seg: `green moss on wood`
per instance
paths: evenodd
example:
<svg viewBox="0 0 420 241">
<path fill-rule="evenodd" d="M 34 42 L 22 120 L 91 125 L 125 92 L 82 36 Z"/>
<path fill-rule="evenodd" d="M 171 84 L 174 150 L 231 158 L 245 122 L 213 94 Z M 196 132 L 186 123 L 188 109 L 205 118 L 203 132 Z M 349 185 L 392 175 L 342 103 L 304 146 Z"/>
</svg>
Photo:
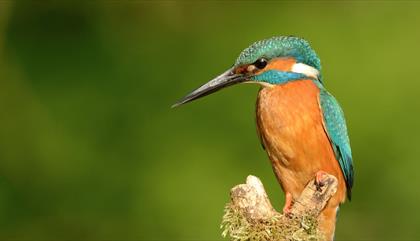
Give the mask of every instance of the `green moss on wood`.
<svg viewBox="0 0 420 241">
<path fill-rule="evenodd" d="M 295 241 L 308 240 L 313 241 L 324 240 L 323 237 L 317 227 L 317 218 L 312 214 L 306 214 L 302 216 L 296 216 L 288 217 L 278 214 L 269 219 L 251 220 L 244 215 L 238 208 L 229 203 L 225 206 L 224 214 L 221 226 L 223 237 L 228 237 L 233 241 L 258 241 L 262 240 L 271 241 L 277 240 Z"/>
</svg>

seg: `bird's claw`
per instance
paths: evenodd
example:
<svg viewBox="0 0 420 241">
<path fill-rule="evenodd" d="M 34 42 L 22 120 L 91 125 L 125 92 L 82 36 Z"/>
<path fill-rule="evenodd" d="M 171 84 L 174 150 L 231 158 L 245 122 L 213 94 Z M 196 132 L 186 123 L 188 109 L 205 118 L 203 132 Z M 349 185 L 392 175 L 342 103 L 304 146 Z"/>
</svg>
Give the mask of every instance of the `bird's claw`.
<svg viewBox="0 0 420 241">
<path fill-rule="evenodd" d="M 291 209 L 293 201 L 293 197 L 292 197 L 291 193 L 286 193 L 285 199 L 285 203 L 283 209 L 283 215 L 288 216 L 291 214 Z"/>
<path fill-rule="evenodd" d="M 282 212 L 283 210 L 283 215 L 288 216 L 291 214 L 291 207 L 289 206 L 284 206 Z"/>
<path fill-rule="evenodd" d="M 319 171 L 316 173 L 315 184 L 315 185 L 317 189 L 317 191 L 321 191 L 321 186 L 322 188 L 325 184 L 325 180 L 327 176 L 327 173 L 323 171 Z"/>
</svg>

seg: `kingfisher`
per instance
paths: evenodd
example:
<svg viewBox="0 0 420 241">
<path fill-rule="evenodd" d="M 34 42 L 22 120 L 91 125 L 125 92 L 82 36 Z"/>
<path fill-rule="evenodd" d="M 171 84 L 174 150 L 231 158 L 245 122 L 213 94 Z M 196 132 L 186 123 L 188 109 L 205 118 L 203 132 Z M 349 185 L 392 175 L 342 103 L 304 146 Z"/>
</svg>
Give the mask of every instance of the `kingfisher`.
<svg viewBox="0 0 420 241">
<path fill-rule="evenodd" d="M 336 218 L 339 207 L 346 199 L 350 200 L 353 183 L 353 167 L 352 154 L 344 114 L 337 100 L 326 90 L 321 73 L 321 63 L 316 53 L 307 41 L 301 38 L 293 36 L 277 36 L 271 38 L 255 42 L 240 53 L 233 66 L 220 75 L 193 91 L 172 106 L 175 107 L 208 95 L 226 87 L 242 83 L 252 83 L 260 85 L 256 105 L 256 118 L 257 132 L 263 147 L 267 153 L 278 181 L 285 194 L 285 201 L 283 213 L 289 213 L 293 203 L 300 195 L 306 185 L 314 178 L 317 185 L 323 185 L 322 181 L 327 173 L 335 176 L 338 181 L 337 191 L 328 202 L 326 206 L 321 212 L 318 219 L 320 231 L 324 234 L 327 240 L 333 240 L 335 229 Z"/>
</svg>

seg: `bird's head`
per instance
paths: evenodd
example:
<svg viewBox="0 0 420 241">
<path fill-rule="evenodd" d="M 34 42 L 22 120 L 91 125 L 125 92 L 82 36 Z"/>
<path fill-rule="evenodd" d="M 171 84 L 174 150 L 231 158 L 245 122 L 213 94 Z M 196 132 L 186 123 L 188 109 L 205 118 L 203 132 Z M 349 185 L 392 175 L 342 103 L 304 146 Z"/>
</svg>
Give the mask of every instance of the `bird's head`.
<svg viewBox="0 0 420 241">
<path fill-rule="evenodd" d="M 297 37 L 287 36 L 282 36 L 278 37 L 274 37 L 256 42 L 241 52 L 233 67 L 223 73 L 195 90 L 172 106 L 175 107 L 205 96 L 226 87 L 245 82 L 252 83 L 257 83 L 266 87 L 286 83 L 290 81 L 302 79 L 312 79 L 321 83 L 321 74 L 320 76 L 321 66 L 320 61 L 315 52 L 306 40 Z"/>
</svg>

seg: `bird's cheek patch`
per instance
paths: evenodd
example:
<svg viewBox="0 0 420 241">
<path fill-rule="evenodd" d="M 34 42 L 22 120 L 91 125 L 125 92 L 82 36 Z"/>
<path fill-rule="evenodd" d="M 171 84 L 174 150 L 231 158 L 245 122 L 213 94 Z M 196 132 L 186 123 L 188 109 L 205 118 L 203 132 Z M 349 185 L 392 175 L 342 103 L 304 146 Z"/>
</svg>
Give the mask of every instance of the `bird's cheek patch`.
<svg viewBox="0 0 420 241">
<path fill-rule="evenodd" d="M 292 68 L 296 61 L 294 58 L 277 58 L 273 59 L 268 63 L 266 67 L 260 70 L 256 71 L 256 74 L 259 74 L 266 71 L 271 70 L 276 70 L 286 72 L 291 71 Z"/>
<path fill-rule="evenodd" d="M 276 58 L 269 61 L 267 65 L 263 68 L 262 69 L 258 69 L 255 65 L 251 64 L 244 65 L 237 67 L 234 71 L 235 74 L 255 74 L 257 75 L 269 70 L 275 70 L 285 72 L 289 72 L 293 71 L 293 67 L 296 63 L 296 59 L 289 57 L 283 57 L 279 58 Z"/>
<path fill-rule="evenodd" d="M 303 63 L 297 63 L 293 65 L 291 71 L 296 73 L 300 73 L 312 78 L 318 78 L 319 76 L 319 71 L 313 67 L 305 64 Z"/>
</svg>

